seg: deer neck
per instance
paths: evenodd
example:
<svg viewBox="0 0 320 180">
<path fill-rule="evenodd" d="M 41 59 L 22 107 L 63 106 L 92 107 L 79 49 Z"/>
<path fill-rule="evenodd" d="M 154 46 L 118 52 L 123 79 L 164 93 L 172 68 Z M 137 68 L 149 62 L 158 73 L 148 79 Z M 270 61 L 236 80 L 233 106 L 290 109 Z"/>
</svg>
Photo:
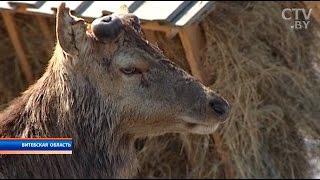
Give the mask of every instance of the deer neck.
<svg viewBox="0 0 320 180">
<path fill-rule="evenodd" d="M 112 103 L 102 97 L 91 83 L 87 77 L 75 75 L 64 66 L 60 69 L 55 68 L 56 64 L 52 63 L 53 59 L 44 75 L 32 86 L 15 102 L 20 104 L 12 104 L 10 109 L 16 111 L 14 117 L 11 115 L 13 111 L 7 110 L 7 116 L 0 116 L 0 120 L 9 118 L 8 123 L 1 123 L 1 126 L 8 126 L 9 128 L 4 128 L 0 127 L 1 136 L 8 137 L 68 137 L 73 138 L 74 147 L 72 155 L 59 156 L 35 156 L 32 158 L 14 157 L 24 162 L 20 164 L 26 168 L 31 165 L 33 160 L 38 162 L 39 158 L 44 160 L 39 171 L 33 170 L 37 176 L 54 177 L 130 177 L 135 171 L 137 166 L 133 144 L 135 140 L 130 136 L 117 130 L 118 125 L 120 121 L 116 108 L 111 106 Z M 10 158 L 6 158 L 7 164 L 15 160 Z M 10 173 L 10 167 L 7 165 L 8 171 L 6 172 Z M 13 165 L 12 168 L 17 167 L 17 165 Z M 6 130 L 5 129 L 13 129 L 12 131 Z M 11 128 L 8 124 L 13 124 Z"/>
</svg>

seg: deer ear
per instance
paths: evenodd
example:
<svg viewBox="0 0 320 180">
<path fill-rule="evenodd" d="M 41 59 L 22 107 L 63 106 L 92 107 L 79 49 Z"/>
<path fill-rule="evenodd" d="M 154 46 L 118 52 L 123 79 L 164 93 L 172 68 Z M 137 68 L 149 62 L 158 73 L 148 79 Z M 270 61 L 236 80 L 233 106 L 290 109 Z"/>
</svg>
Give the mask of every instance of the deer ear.
<svg viewBox="0 0 320 180">
<path fill-rule="evenodd" d="M 67 53 L 73 56 L 75 56 L 79 54 L 81 49 L 81 45 L 83 44 L 86 39 L 86 25 L 85 21 L 81 18 L 78 18 L 70 14 L 70 9 L 65 7 L 65 3 L 62 3 L 59 7 L 57 11 L 56 22 L 56 29 L 57 41 L 63 50 Z"/>
</svg>

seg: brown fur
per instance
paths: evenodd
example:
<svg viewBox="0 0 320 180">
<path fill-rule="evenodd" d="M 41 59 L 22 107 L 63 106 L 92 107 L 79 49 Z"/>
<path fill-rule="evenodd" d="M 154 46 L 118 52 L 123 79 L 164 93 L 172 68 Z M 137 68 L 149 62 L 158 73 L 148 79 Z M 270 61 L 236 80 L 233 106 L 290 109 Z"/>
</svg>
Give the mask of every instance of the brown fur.
<svg viewBox="0 0 320 180">
<path fill-rule="evenodd" d="M 84 21 L 69 15 L 69 11 L 63 5 L 59 7 L 57 18 L 57 45 L 53 56 L 44 75 L 33 85 L 19 97 L 11 102 L 10 106 L 0 114 L 0 137 L 72 137 L 74 144 L 73 155 L 2 155 L 0 161 L 0 177 L 15 178 L 99 178 L 114 177 L 131 177 L 135 172 L 137 165 L 133 143 L 137 137 L 156 135 L 172 132 L 185 132 L 205 134 L 212 133 L 218 124 L 219 117 L 212 113 L 208 105 L 208 100 L 219 97 L 195 79 L 166 59 L 159 49 L 142 38 L 141 33 L 137 27 L 132 25 L 130 19 L 123 17 L 122 20 L 125 25 L 119 36 L 112 41 L 105 43 L 97 41 L 91 31 L 86 29 Z M 128 66 L 136 66 L 142 74 L 126 76 L 118 70 Z"/>
</svg>

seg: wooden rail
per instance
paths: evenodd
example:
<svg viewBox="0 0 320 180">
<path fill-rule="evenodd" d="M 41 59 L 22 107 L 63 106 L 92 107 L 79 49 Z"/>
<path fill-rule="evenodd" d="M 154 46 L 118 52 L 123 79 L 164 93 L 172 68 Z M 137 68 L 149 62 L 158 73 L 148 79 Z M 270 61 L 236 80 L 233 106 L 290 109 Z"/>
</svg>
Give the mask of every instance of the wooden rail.
<svg viewBox="0 0 320 180">
<path fill-rule="evenodd" d="M 20 40 L 18 32 L 16 26 L 14 18 L 13 18 L 11 13 L 7 12 L 2 12 L 2 16 L 8 33 L 11 41 L 13 45 L 19 60 L 19 62 L 22 72 L 24 75 L 28 83 L 29 84 L 30 84 L 34 81 L 32 72 L 31 67 L 28 61 L 27 60 L 25 53 Z"/>
</svg>

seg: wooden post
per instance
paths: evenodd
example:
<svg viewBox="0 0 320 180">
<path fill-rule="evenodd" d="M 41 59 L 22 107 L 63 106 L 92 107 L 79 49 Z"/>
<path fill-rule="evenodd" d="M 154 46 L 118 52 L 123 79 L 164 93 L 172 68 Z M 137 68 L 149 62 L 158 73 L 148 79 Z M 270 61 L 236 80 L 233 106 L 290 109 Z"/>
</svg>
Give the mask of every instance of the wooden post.
<svg viewBox="0 0 320 180">
<path fill-rule="evenodd" d="M 8 32 L 10 38 L 15 50 L 18 57 L 22 72 L 24 75 L 29 85 L 30 84 L 33 82 L 33 76 L 32 72 L 31 67 L 28 62 L 26 56 L 19 38 L 19 35 L 17 31 L 14 19 L 10 13 L 6 12 L 2 12 L 3 19 Z"/>
<path fill-rule="evenodd" d="M 194 24 L 184 28 L 182 28 L 179 32 L 180 39 L 182 43 L 186 56 L 188 62 L 190 66 L 191 72 L 194 76 L 198 78 L 204 85 L 210 85 L 211 81 L 211 77 L 208 75 L 208 71 L 204 68 L 202 63 L 203 61 L 203 55 L 206 45 L 205 37 L 201 28 L 198 24 Z M 227 150 L 223 146 L 222 137 L 217 133 L 211 135 L 215 143 L 216 150 L 219 155 L 220 159 L 223 164 L 223 167 L 225 178 L 234 178 L 235 174 L 234 175 L 233 167 L 230 163 L 228 154 Z"/>
<path fill-rule="evenodd" d="M 193 24 L 193 25 L 183 28 L 179 31 L 179 34 L 181 42 L 183 46 L 188 63 L 189 63 L 192 74 L 196 77 L 206 85 L 208 85 L 210 82 L 209 76 L 206 74 L 206 70 L 203 68 L 202 63 L 202 55 L 204 51 L 206 44 L 204 36 L 199 25 L 197 24 Z"/>
</svg>

